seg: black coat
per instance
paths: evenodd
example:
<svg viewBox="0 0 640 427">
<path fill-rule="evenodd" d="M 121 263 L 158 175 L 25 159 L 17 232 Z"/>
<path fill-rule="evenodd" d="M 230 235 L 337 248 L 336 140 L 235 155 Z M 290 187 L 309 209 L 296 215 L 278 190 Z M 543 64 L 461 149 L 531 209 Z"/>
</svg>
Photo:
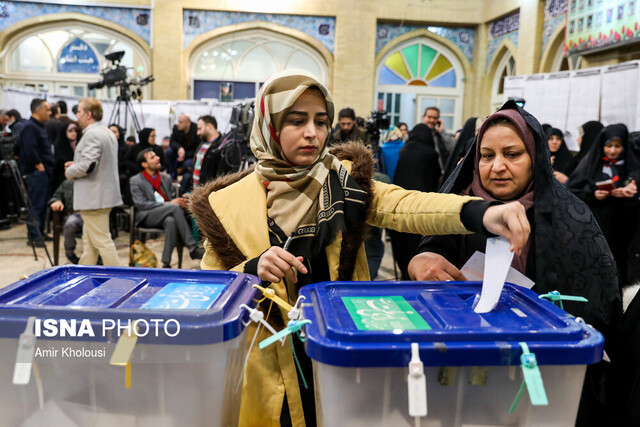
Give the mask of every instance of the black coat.
<svg viewBox="0 0 640 427">
<path fill-rule="evenodd" d="M 55 166 L 54 166 L 51 189 L 55 190 L 66 178 L 64 174 L 64 164 L 68 161 L 73 161 L 74 155 L 74 151 L 69 140 L 66 135 L 66 132 L 69 124 L 67 123 L 62 125 L 59 131 L 58 139 L 55 141 L 54 150 Z M 81 135 L 80 127 L 78 125 L 77 130 L 77 141 L 80 141 Z"/>
<path fill-rule="evenodd" d="M 589 303 L 564 303 L 565 309 L 576 316 L 582 317 L 609 338 L 615 339 L 621 313 L 621 297 L 613 257 L 604 237 L 588 207 L 553 177 L 549 157 L 548 144 L 539 122 L 532 116 L 510 100 L 501 109 L 517 109 L 533 133 L 536 144 L 536 161 L 534 167 L 534 210 L 527 215 L 531 217 L 533 243 L 529 253 L 535 261 L 535 267 L 527 263 L 527 275 L 536 283 L 533 289 L 541 295 L 557 289 L 561 294 L 582 296 L 588 299 Z M 472 148 L 440 191 L 460 194 L 472 181 L 474 165 L 475 148 Z M 469 242 L 482 236 L 467 235 L 463 236 L 433 236 L 424 238 L 419 251 L 436 251 L 437 247 L 442 246 L 441 239 L 462 239 Z M 448 260 L 460 268 L 472 253 L 463 254 L 459 251 Z"/>
<path fill-rule="evenodd" d="M 565 302 L 564 309 L 575 316 L 583 318 L 605 336 L 605 347 L 611 358 L 615 358 L 618 340 L 621 315 L 621 297 L 613 257 L 605 239 L 588 207 L 553 177 L 549 156 L 548 142 L 538 120 L 510 100 L 501 109 L 515 109 L 522 115 L 533 134 L 536 145 L 536 159 L 534 167 L 534 206 L 526 212 L 532 227 L 532 244 L 527 257 L 526 275 L 536 283 L 532 289 L 541 295 L 556 290 L 565 295 L 582 296 L 589 300 L 585 303 Z M 609 367 L 605 361 L 588 367 L 576 424 L 580 426 L 593 426 L 606 425 L 611 416 L 606 397 L 610 391 L 605 384 L 607 380 Z M 484 249 L 485 238 L 476 234 L 461 236 L 437 236 L 425 237 L 420 246 L 420 252 L 440 252 L 445 248 L 458 248 L 448 254 L 448 260 L 460 268 L 477 247 Z M 460 193 L 470 185 L 473 176 L 475 152 L 473 147 L 442 188 L 442 192 Z"/>
<path fill-rule="evenodd" d="M 442 183 L 444 183 L 455 169 L 459 161 L 464 158 L 472 144 L 475 137 L 476 124 L 478 119 L 474 116 L 466 121 L 459 135 L 454 148 L 452 152 L 449 156 L 446 163 L 442 179 Z"/>
<path fill-rule="evenodd" d="M 599 121 L 589 121 L 582 125 L 583 132 L 582 141 L 580 146 L 580 150 L 567 167 L 564 172 L 568 176 L 570 176 L 576 168 L 579 163 L 588 152 L 596 138 L 604 126 Z"/>
<path fill-rule="evenodd" d="M 591 148 L 569 178 L 568 188 L 586 203 L 592 211 L 609 244 L 618 265 L 621 282 L 621 286 L 629 285 L 629 271 L 637 271 L 640 261 L 634 256 L 629 257 L 629 250 L 632 245 L 632 239 L 638 227 L 638 196 L 631 198 L 622 198 L 608 197 L 602 200 L 596 200 L 594 193 L 597 188 L 596 182 L 604 180 L 608 177 L 602 173 L 603 165 L 603 148 L 607 140 L 614 136 L 621 139 L 624 148 L 620 158 L 625 162 L 621 165 L 616 167 L 616 173 L 619 178 L 615 184 L 616 188 L 624 186 L 628 180 L 633 179 L 640 185 L 640 164 L 637 159 L 634 152 L 629 146 L 626 126 L 619 124 L 605 127 L 599 134 Z"/>
<path fill-rule="evenodd" d="M 174 125 L 170 139 L 170 146 L 176 153 L 181 147 L 185 149 L 185 159 L 191 158 L 195 155 L 201 139 L 197 135 L 197 127 L 196 123 L 191 122 L 189 130 L 187 133 L 181 131 Z"/>
<path fill-rule="evenodd" d="M 406 189 L 427 192 L 437 191 L 441 174 L 438 158 L 431 130 L 427 125 L 420 123 L 409 132 L 409 138 L 404 147 L 400 150 L 393 183 Z M 399 266 L 403 280 L 409 280 L 407 269 L 410 259 L 417 254 L 421 236 L 413 234 L 401 233 L 389 230 L 394 257 Z"/>
<path fill-rule="evenodd" d="M 431 191 L 437 190 L 441 172 L 438 161 L 438 154 L 435 149 L 434 142 L 431 131 L 426 125 L 421 123 L 415 126 L 409 133 L 409 137 L 407 142 L 402 148 L 399 153 L 395 174 L 393 178 L 393 183 L 402 187 L 408 190 Z"/>
<path fill-rule="evenodd" d="M 623 317 L 621 329 L 619 359 L 615 365 L 614 386 L 615 394 L 612 398 L 616 409 L 611 414 L 614 420 L 610 421 L 610 425 L 627 426 L 636 426 L 640 425 L 640 388 L 640 292 L 638 292 L 628 307 Z"/>
<path fill-rule="evenodd" d="M 553 157 L 552 167 L 554 171 L 565 173 L 565 172 L 571 163 L 573 159 L 573 157 L 571 153 L 568 149 L 565 143 L 564 138 L 562 131 L 556 128 L 552 128 L 546 133 L 547 140 L 553 135 L 558 136 L 562 141 L 560 146 L 556 152 L 550 153 L 550 156 Z"/>
<path fill-rule="evenodd" d="M 32 117 L 24 122 L 17 141 L 18 147 L 17 153 L 19 153 L 19 164 L 20 172 L 24 175 L 31 174 L 36 170 L 35 165 L 42 163 L 50 176 L 52 175 L 55 163 L 51 145 L 44 124 Z"/>
<path fill-rule="evenodd" d="M 218 138 L 214 141 L 204 155 L 200 169 L 199 183 L 202 185 L 220 176 L 238 171 L 240 164 L 239 146 L 231 139 L 226 139 L 221 133 Z M 195 158 L 197 154 L 204 142 L 203 141 L 195 152 L 194 159 L 194 167 L 195 165 Z"/>
</svg>

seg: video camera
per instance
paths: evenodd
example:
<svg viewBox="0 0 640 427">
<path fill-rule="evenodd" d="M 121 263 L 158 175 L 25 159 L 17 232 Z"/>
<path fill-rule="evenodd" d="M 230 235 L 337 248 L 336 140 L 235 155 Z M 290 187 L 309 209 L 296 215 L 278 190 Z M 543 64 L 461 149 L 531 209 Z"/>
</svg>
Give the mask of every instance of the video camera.
<svg viewBox="0 0 640 427">
<path fill-rule="evenodd" d="M 0 160 L 7 161 L 12 159 L 14 154 L 14 145 L 15 137 L 10 134 L 0 133 Z"/>
<path fill-rule="evenodd" d="M 368 138 L 368 142 L 377 146 L 380 138 L 381 130 L 385 130 L 389 128 L 390 124 L 390 119 L 388 115 L 387 111 L 382 110 L 380 111 L 372 111 L 370 117 L 366 119 L 365 124 L 365 130 Z"/>
<path fill-rule="evenodd" d="M 232 113 L 230 119 L 231 132 L 235 132 L 237 139 L 246 140 L 248 146 L 248 139 L 250 135 L 254 117 L 255 102 L 245 104 L 238 104 L 233 107 Z"/>
<path fill-rule="evenodd" d="M 124 51 L 116 51 L 105 55 L 105 58 L 113 64 L 104 68 L 101 72 L 102 80 L 97 82 L 88 84 L 88 89 L 100 89 L 104 87 L 119 87 L 129 96 L 135 99 L 141 96 L 141 87 L 146 85 L 154 81 L 154 76 L 149 76 L 141 79 L 139 78 L 128 80 L 127 68 L 120 63 L 125 53 Z M 136 86 L 134 90 L 130 90 L 130 86 Z"/>
<path fill-rule="evenodd" d="M 230 120 L 230 130 L 227 136 L 237 151 L 237 158 L 239 162 L 237 166 L 239 171 L 244 170 L 256 164 L 257 160 L 251 151 L 250 146 L 250 136 L 254 118 L 255 102 L 245 104 L 241 103 L 234 106 L 232 112 Z"/>
</svg>

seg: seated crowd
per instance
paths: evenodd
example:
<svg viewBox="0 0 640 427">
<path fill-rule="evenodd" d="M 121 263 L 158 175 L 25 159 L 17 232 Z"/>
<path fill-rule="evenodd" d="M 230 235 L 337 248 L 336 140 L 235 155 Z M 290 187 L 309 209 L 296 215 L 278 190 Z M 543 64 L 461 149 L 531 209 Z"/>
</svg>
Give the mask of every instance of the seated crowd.
<svg viewBox="0 0 640 427">
<path fill-rule="evenodd" d="M 126 206 L 136 206 L 135 224 L 164 229 L 164 248 L 161 259 L 163 267 L 170 267 L 171 255 L 179 238 L 188 249 L 192 259 L 202 258 L 204 250 L 196 244 L 197 230 L 193 230 L 191 217 L 186 209 L 186 202 L 193 187 L 206 182 L 222 174 L 239 170 L 240 157 L 236 141 L 218 132 L 216 119 L 210 115 L 203 115 L 194 124 L 187 114 L 180 114 L 168 143 L 156 144 L 156 130 L 151 128 L 144 128 L 135 135 L 125 136 L 127 131 L 115 123 L 103 126 L 101 103 L 93 98 L 85 98 L 73 109 L 78 121 L 68 118 L 66 102 L 62 101 L 51 105 L 42 99 L 34 99 L 31 104 L 32 117 L 24 120 L 16 110 L 0 111 L 1 132 L 14 137 L 14 155 L 27 187 L 32 216 L 38 221 L 29 220 L 27 243 L 41 248 L 51 237 L 44 232 L 48 209 L 62 213 L 65 256 L 73 264 L 81 263 L 81 254 L 76 253 L 76 238 L 85 225 L 83 219 L 92 210 L 108 209 L 109 235 L 117 234 L 115 215 L 116 211 L 127 212 Z M 94 181 L 93 193 L 74 197 L 75 181 L 82 184 Z M 110 202 L 99 196 L 101 187 L 115 192 Z M 93 206 L 82 208 L 85 199 L 98 199 Z M 116 169 L 106 174 L 95 181 L 98 175 L 112 167 Z M 106 263 L 99 250 L 96 262 Z M 111 263 L 117 263 L 110 248 Z M 107 243 L 97 243 L 97 247 L 106 247 Z M 93 137 L 82 138 L 88 131 Z"/>
</svg>

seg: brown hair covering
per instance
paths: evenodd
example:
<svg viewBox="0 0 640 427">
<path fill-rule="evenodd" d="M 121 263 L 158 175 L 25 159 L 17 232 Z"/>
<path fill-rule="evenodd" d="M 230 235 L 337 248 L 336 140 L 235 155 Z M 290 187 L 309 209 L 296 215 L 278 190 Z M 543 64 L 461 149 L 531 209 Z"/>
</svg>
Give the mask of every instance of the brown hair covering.
<svg viewBox="0 0 640 427">
<path fill-rule="evenodd" d="M 514 126 L 518 135 L 524 143 L 526 149 L 531 158 L 532 165 L 535 165 L 536 154 L 535 141 L 533 136 L 523 117 L 515 109 L 508 109 L 498 111 L 489 116 L 483 123 L 478 133 L 474 163 L 474 167 L 473 180 L 469 188 L 464 193 L 468 194 L 470 189 L 474 195 L 489 201 L 507 201 L 497 199 L 486 190 L 482 185 L 479 173 L 480 148 L 483 136 L 487 129 L 495 125 L 493 122 L 497 119 L 506 119 Z M 534 177 L 519 199 L 514 199 L 519 202 L 527 209 L 533 206 L 534 200 Z"/>
<path fill-rule="evenodd" d="M 471 194 L 481 197 L 485 200 L 490 201 L 508 202 L 510 200 L 501 200 L 496 198 L 487 191 L 482 185 L 479 172 L 480 149 L 483 136 L 487 129 L 495 125 L 494 121 L 498 119 L 506 119 L 513 125 L 518 135 L 523 142 L 532 162 L 532 173 L 535 169 L 536 149 L 534 136 L 523 118 L 516 109 L 504 109 L 494 113 L 487 118 L 482 125 L 478 133 L 475 153 L 473 179 L 469 187 L 462 194 Z M 512 266 L 524 274 L 526 274 L 526 262 L 532 239 L 528 239 L 519 256 L 514 256 Z M 522 195 L 512 201 L 517 201 L 523 205 L 527 211 L 534 203 L 534 176 L 532 175 L 532 179 Z"/>
</svg>

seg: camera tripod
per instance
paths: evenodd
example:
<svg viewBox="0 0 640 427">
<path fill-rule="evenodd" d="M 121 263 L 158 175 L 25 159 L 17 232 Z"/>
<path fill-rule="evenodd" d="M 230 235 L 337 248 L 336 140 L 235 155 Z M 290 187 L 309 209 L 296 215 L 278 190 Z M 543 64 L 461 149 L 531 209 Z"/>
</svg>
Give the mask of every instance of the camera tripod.
<svg viewBox="0 0 640 427">
<path fill-rule="evenodd" d="M 30 236 L 31 240 L 31 244 L 35 260 L 38 261 L 35 244 L 36 239 L 44 241 L 44 237 L 40 231 L 40 223 L 37 217 L 33 211 L 26 186 L 18 168 L 17 164 L 15 160 L 0 160 L 0 171 L 8 170 L 17 196 L 18 202 L 23 207 L 22 212 L 26 212 L 26 225 L 37 231 L 38 236 Z M 51 266 L 54 266 L 46 244 L 43 247 L 48 260 Z"/>
<path fill-rule="evenodd" d="M 128 124 L 128 117 L 131 116 L 131 122 L 133 123 L 136 134 L 140 132 L 141 128 L 133 107 L 130 94 L 128 92 L 128 85 L 120 86 L 120 93 L 116 99 L 113 110 L 110 117 L 109 124 L 115 124 L 125 129 L 126 131 Z M 124 108 L 124 126 L 120 126 L 121 116 L 121 108 Z"/>
</svg>

